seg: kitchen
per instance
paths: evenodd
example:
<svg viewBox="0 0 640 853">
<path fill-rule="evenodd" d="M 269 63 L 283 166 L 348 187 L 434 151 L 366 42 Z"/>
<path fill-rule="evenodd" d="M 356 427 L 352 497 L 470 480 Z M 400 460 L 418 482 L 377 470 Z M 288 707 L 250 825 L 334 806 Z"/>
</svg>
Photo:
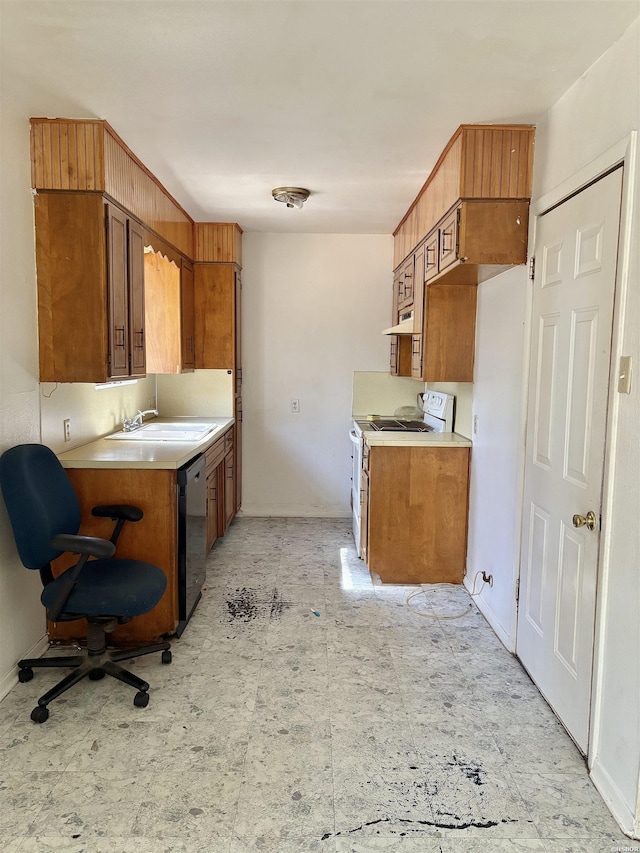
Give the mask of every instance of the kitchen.
<svg viewBox="0 0 640 853">
<path fill-rule="evenodd" d="M 351 411 L 352 378 L 354 370 L 387 372 L 388 351 L 378 332 L 389 325 L 389 281 L 392 238 L 388 235 L 264 233 L 256 231 L 243 235 L 244 316 L 245 470 L 244 512 L 248 515 L 284 515 L 302 511 L 311 516 L 348 515 L 349 446 L 345 431 Z M 3 300 L 2 371 L 3 438 L 7 445 L 26 440 L 41 440 L 62 451 L 61 422 L 69 416 L 74 440 L 85 441 L 116 428 L 123 418 L 148 407 L 155 394 L 154 380 L 104 391 L 64 385 L 38 387 L 33 246 L 23 235 L 32 233 L 32 199 L 24 188 L 29 186 L 28 115 L 17 96 L 9 97 L 3 117 L 4 150 L 12 169 L 3 179 L 3 221 Z M 505 509 L 517 503 L 521 421 L 522 338 L 526 320 L 526 269 L 516 269 L 480 288 L 473 404 L 480 425 L 474 443 L 470 532 L 470 572 L 487 565 L 501 581 L 483 592 L 485 607 L 502 639 L 513 643 L 513 590 L 518 549 L 516 517 Z M 622 138 L 629 128 L 637 127 L 633 93 L 624 95 L 633 80 L 633 32 L 603 56 L 577 90 L 568 92 L 538 129 L 538 185 L 533 196 L 538 199 Z M 3 583 L 2 676 L 35 640 L 34 627 L 40 625 L 41 611 L 34 589 L 25 597 L 28 580 L 18 571 Z M 200 408 L 201 402 L 217 394 L 230 413 L 231 400 L 225 371 L 159 379 L 159 406 L 173 414 L 215 414 Z M 589 113 L 582 90 L 600 97 L 603 90 L 612 94 L 616 117 L 602 123 Z M 617 508 L 616 525 L 632 530 L 633 500 Z M 633 447 L 632 415 L 624 414 L 620 446 Z M 614 703 L 603 696 L 603 728 L 624 729 L 624 723 L 607 724 Z M 190 400 L 189 412 L 177 411 L 173 403 L 185 388 Z M 631 564 L 620 536 L 615 565 Z M 499 412 L 489 406 L 496 383 L 503 391 Z M 624 584 L 627 593 L 613 599 L 622 609 L 634 585 Z M 308 452 L 309 445 L 326 448 L 324 460 Z M 18 601 L 24 609 L 18 621 L 10 616 Z M 300 412 L 290 413 L 290 399 L 300 400 Z M 471 389 L 450 389 L 460 398 Z M 634 640 L 628 636 L 618 640 L 624 647 Z M 502 554 L 495 556 L 495 542 L 502 543 Z M 5 538 L 2 554 L 12 554 Z M 273 483 L 287 484 L 274 494 Z M 504 317 L 519 319 L 511 324 L 501 322 Z M 616 645 L 602 653 L 615 655 Z M 615 692 L 615 681 L 605 689 Z"/>
</svg>

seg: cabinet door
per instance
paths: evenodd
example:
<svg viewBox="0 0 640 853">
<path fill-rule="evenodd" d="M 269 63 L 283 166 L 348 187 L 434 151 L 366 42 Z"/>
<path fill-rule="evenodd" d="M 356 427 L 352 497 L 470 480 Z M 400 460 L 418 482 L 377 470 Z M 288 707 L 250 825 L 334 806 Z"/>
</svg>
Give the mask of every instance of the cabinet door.
<svg viewBox="0 0 640 853">
<path fill-rule="evenodd" d="M 398 309 L 401 311 L 412 305 L 414 292 L 414 258 L 413 254 L 402 267 L 401 274 L 398 284 Z"/>
<path fill-rule="evenodd" d="M 459 285 L 430 285 L 426 288 L 425 317 L 423 341 L 423 373 L 422 377 L 425 382 L 473 382 L 477 285 Z"/>
<path fill-rule="evenodd" d="M 130 376 L 135 377 L 144 376 L 146 371 L 145 320 L 144 283 L 144 233 L 142 228 L 135 220 L 128 220 L 128 287 L 129 305 L 128 320 L 130 363 Z"/>
<path fill-rule="evenodd" d="M 439 242 L 440 232 L 437 228 L 426 240 L 424 248 L 424 261 L 425 265 L 424 280 L 428 281 L 438 273 L 439 247 Z"/>
<path fill-rule="evenodd" d="M 440 272 L 456 261 L 458 254 L 458 235 L 459 209 L 456 209 L 443 223 L 440 229 L 440 237 L 439 264 L 438 271 Z"/>
<path fill-rule="evenodd" d="M 368 541 L 369 543 L 368 530 L 369 488 L 369 476 L 367 471 L 363 469 L 361 472 L 360 491 L 360 517 L 361 521 L 360 536 L 361 556 L 366 564 L 368 561 Z"/>
<path fill-rule="evenodd" d="M 194 369 L 195 365 L 195 318 L 193 265 L 189 262 L 182 259 L 181 270 L 181 322 L 182 368 Z"/>
<path fill-rule="evenodd" d="M 224 499 L 224 525 L 226 530 L 235 514 L 235 471 L 233 447 L 227 454 L 224 461 L 224 488 L 225 492 Z"/>
<path fill-rule="evenodd" d="M 236 366 L 236 268 L 234 264 L 212 263 L 196 263 L 194 267 L 195 305 L 195 366 L 199 369 L 227 369 L 234 370 Z"/>
<path fill-rule="evenodd" d="M 235 466 L 234 472 L 235 492 L 234 514 L 237 514 L 241 506 L 242 500 L 242 404 L 242 400 L 239 396 L 235 402 L 235 414 L 236 422 L 234 426 L 234 444 Z"/>
<path fill-rule="evenodd" d="M 412 337 L 412 350 L 411 373 L 412 378 L 418 379 L 422 379 L 422 364 L 423 360 L 422 335 L 414 335 Z"/>
<path fill-rule="evenodd" d="M 106 228 L 103 197 L 95 193 L 65 192 L 39 192 L 34 198 L 38 309 L 40 382 L 105 382 L 109 377 L 109 337 Z"/>
<path fill-rule="evenodd" d="M 207 493 L 206 539 L 207 554 L 210 551 L 218 536 L 218 525 L 217 482 L 218 478 L 217 469 L 214 468 L 211 472 L 207 472 L 207 479 L 206 483 Z"/>
<path fill-rule="evenodd" d="M 109 375 L 114 378 L 129 376 L 128 297 L 127 216 L 113 205 L 107 204 L 107 242 L 109 329 L 109 354 L 110 364 Z"/>
</svg>

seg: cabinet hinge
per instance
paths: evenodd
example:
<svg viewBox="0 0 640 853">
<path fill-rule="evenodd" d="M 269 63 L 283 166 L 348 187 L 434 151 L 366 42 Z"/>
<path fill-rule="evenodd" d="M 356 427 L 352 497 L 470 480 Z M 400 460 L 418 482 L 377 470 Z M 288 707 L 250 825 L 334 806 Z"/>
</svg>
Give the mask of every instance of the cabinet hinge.
<svg viewBox="0 0 640 853">
<path fill-rule="evenodd" d="M 529 261 L 529 278 L 532 282 L 533 281 L 535 276 L 535 256 L 532 256 Z"/>
</svg>

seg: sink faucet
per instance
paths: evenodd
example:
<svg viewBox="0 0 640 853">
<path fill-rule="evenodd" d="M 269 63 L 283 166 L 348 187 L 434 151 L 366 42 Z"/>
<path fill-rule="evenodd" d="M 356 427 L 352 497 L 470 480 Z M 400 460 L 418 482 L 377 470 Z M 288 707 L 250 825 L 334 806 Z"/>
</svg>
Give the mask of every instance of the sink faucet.
<svg viewBox="0 0 640 853">
<path fill-rule="evenodd" d="M 137 430 L 142 426 L 144 415 L 151 414 L 158 416 L 159 413 L 157 409 L 150 409 L 143 411 L 138 410 L 137 414 L 132 419 L 124 418 L 123 425 L 123 431 L 127 432 Z"/>
</svg>

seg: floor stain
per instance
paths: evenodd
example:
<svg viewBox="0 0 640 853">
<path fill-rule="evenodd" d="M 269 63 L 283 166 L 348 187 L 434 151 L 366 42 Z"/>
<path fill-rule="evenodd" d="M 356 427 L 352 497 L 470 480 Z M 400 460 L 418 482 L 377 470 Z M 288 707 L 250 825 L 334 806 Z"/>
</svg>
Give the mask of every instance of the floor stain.
<svg viewBox="0 0 640 853">
<path fill-rule="evenodd" d="M 456 767 L 460 769 L 466 777 L 470 781 L 477 786 L 481 786 L 485 784 L 484 778 L 485 772 L 477 763 L 471 763 L 462 760 L 455 755 L 452 756 L 452 761 L 448 762 L 448 767 Z"/>
<path fill-rule="evenodd" d="M 284 612 L 292 606 L 292 602 L 283 598 L 280 592 L 275 586 L 268 595 L 260 595 L 256 589 L 242 587 L 234 590 L 226 595 L 226 602 L 228 621 L 232 622 L 236 621 L 248 623 L 259 618 L 267 618 L 272 621 L 278 621 Z"/>
<path fill-rule="evenodd" d="M 229 621 L 238 621 L 249 622 L 258 617 L 257 595 L 255 590 L 243 587 L 235 590 L 226 600 L 226 603 L 229 617 Z"/>
<path fill-rule="evenodd" d="M 350 830 L 327 833 L 323 835 L 321 840 L 326 840 L 331 837 L 345 836 L 359 832 L 369 827 L 381 824 L 388 824 L 395 823 L 408 826 L 413 829 L 415 827 L 426 827 L 440 829 L 461 830 L 471 828 L 493 828 L 500 824 L 515 823 L 514 819 L 455 821 L 457 822 L 443 821 L 415 820 L 403 818 L 393 818 L 386 817 L 366 822 Z M 395 834 L 396 830 L 390 829 L 390 833 Z M 405 835 L 404 831 L 398 834 Z"/>
</svg>

